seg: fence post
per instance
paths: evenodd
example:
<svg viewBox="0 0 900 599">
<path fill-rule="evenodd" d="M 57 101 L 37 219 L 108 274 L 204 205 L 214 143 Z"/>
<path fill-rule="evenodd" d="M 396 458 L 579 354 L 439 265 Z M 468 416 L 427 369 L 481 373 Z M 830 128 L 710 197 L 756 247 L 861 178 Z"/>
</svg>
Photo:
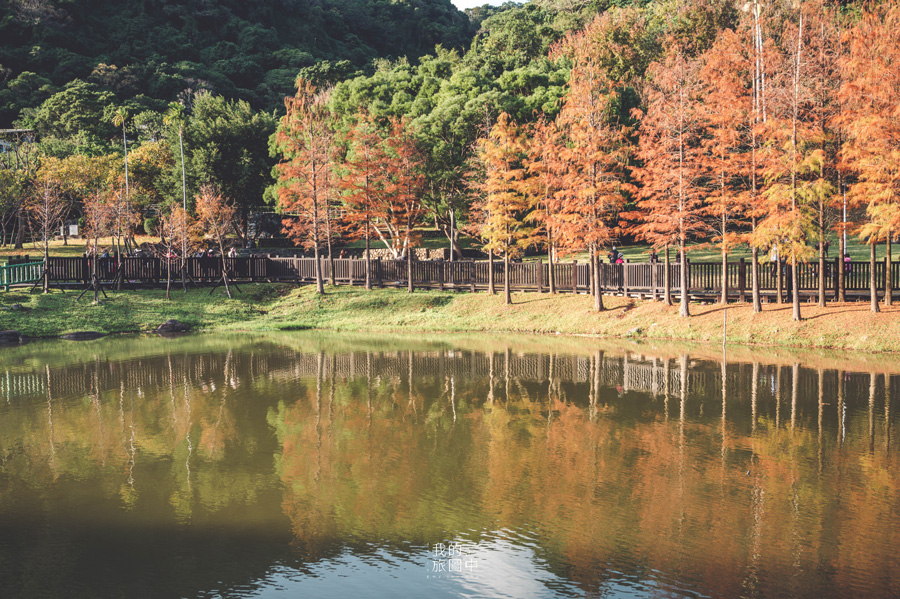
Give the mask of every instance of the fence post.
<svg viewBox="0 0 900 599">
<path fill-rule="evenodd" d="M 476 289 L 476 282 L 475 263 L 474 259 L 470 264 L 469 273 L 470 271 L 470 280 L 471 292 L 475 293 Z"/>
<path fill-rule="evenodd" d="M 746 301 L 745 289 L 746 291 L 746 264 L 745 259 L 741 256 L 739 264 L 739 295 L 741 303 Z"/>
<path fill-rule="evenodd" d="M 543 283 L 543 262 L 539 260 L 536 264 L 537 275 L 538 279 L 538 292 L 542 294 L 544 290 Z"/>
<path fill-rule="evenodd" d="M 573 260 L 572 264 L 571 273 L 571 280 L 572 290 L 573 294 L 577 294 L 577 260 Z"/>
<path fill-rule="evenodd" d="M 628 288 L 629 284 L 628 277 L 628 264 L 623 262 L 622 266 L 623 276 L 622 275 L 623 289 L 623 297 L 628 297 Z"/>
</svg>

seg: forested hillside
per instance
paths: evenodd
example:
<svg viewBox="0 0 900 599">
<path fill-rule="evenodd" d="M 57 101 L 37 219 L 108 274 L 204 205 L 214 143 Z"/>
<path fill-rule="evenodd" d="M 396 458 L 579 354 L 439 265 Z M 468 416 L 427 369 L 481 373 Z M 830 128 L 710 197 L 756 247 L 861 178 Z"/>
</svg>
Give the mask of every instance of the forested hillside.
<svg viewBox="0 0 900 599">
<path fill-rule="evenodd" d="M 586 251 L 595 279 L 603 251 L 624 239 L 647 241 L 668 261 L 672 247 L 683 260 L 690 242 L 720 248 L 723 273 L 735 245 L 750 244 L 755 260 L 818 261 L 817 272 L 825 273 L 827 242 L 838 233 L 856 234 L 872 245 L 869 273 L 875 273 L 876 244 L 892 240 L 900 226 L 897 99 L 900 88 L 900 0 L 865 7 L 815 0 L 735 3 L 730 0 L 659 0 L 622 6 L 579 0 L 539 0 L 459 13 L 448 4 L 377 4 L 265 5 L 268 9 L 198 3 L 173 5 L 146 3 L 112 7 L 1 0 L 18 11 L 5 17 L 0 28 L 29 38 L 29 45 L 5 42 L 3 51 L 34 70 L 17 74 L 2 90 L 8 112 L 37 135 L 0 154 L 0 238 L 19 245 L 64 218 L 108 215 L 87 229 L 123 237 L 139 229 L 171 239 L 191 232 L 165 231 L 165 222 L 186 225 L 196 198 L 220 195 L 235 211 L 239 242 L 252 242 L 249 221 L 265 204 L 282 213 L 295 244 L 333 256 L 333 247 L 357 241 L 384 245 L 398 258 L 409 254 L 426 223 L 442 229 L 457 257 L 461 229 L 506 261 L 536 247 L 553 257 Z M 795 319 L 800 317 L 797 269 L 791 282 Z M 120 16 L 119 26 L 97 24 L 105 10 Z M 753 270 L 754 306 L 759 309 L 759 268 Z M 417 11 L 430 13 L 447 10 L 417 27 Z M 687 311 L 687 280 L 681 270 L 682 310 Z M 820 275 L 818 301 L 825 304 L 825 276 Z M 126 32 L 150 22 L 149 35 Z"/>
<path fill-rule="evenodd" d="M 297 74 L 306 68 L 309 77 L 339 78 L 367 65 L 374 57 L 416 57 L 432 52 L 438 43 L 447 48 L 467 48 L 474 32 L 470 19 L 447 0 L 197 0 L 0 0 L 0 126 L 9 126 L 23 108 L 36 106 L 74 79 L 82 79 L 116 95 L 119 100 L 137 97 L 144 108 L 161 109 L 186 89 L 206 89 L 229 98 L 246 100 L 257 109 L 275 110 L 282 106 L 283 97 L 292 91 Z"/>
</svg>

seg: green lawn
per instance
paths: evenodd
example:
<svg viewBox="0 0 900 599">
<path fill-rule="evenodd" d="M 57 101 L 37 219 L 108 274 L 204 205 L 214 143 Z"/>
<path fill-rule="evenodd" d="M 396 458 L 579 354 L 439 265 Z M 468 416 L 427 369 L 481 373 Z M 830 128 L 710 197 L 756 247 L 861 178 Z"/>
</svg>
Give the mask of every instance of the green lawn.
<svg viewBox="0 0 900 599">
<path fill-rule="evenodd" d="M 691 303 L 691 318 L 678 317 L 678 306 L 618 297 L 605 297 L 606 312 L 596 313 L 590 295 L 513 293 L 513 305 L 504 305 L 502 294 L 443 291 L 418 291 L 412 295 L 401 289 L 373 289 L 326 286 L 325 296 L 316 295 L 313 285 L 260 284 L 242 286 L 243 291 L 229 301 L 220 290 L 210 297 L 208 289 L 174 290 L 168 302 L 162 290 L 112 292 L 99 304 L 93 304 L 87 295 L 76 303 L 76 293 L 30 294 L 26 291 L 0 292 L 0 330 L 13 329 L 30 336 L 52 336 L 75 331 L 96 331 L 107 333 L 150 331 L 172 317 L 190 325 L 193 331 L 276 331 L 316 330 L 396 333 L 462 332 L 488 338 L 497 333 L 534 333 L 584 335 L 720 343 L 723 323 L 722 306 Z M 765 305 L 762 314 L 753 314 L 749 303 L 735 303 L 728 306 L 728 342 L 741 344 L 853 349 L 867 352 L 900 351 L 900 306 L 884 307 L 879 315 L 871 313 L 867 302 L 832 305 L 826 308 L 803 304 L 803 322 L 791 321 L 791 305 Z M 22 304 L 27 310 L 9 309 L 15 303 Z"/>
</svg>

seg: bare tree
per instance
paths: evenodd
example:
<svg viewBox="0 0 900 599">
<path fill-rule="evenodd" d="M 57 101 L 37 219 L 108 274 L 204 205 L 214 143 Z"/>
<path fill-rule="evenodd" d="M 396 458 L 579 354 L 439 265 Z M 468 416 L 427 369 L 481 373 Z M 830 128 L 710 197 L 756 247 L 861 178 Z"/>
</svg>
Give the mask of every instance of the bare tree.
<svg viewBox="0 0 900 599">
<path fill-rule="evenodd" d="M 185 212 L 182 206 L 173 205 L 169 211 L 160 215 L 157 232 L 161 238 L 162 254 L 158 257 L 166 262 L 167 272 L 166 300 L 170 300 L 170 294 L 173 264 L 179 262 L 183 265 L 187 254 L 193 247 L 192 239 L 195 227 L 194 222 L 190 215 Z M 182 277 L 186 273 L 182 266 Z M 183 254 L 179 261 L 179 251 Z"/>
<path fill-rule="evenodd" d="M 197 222 L 197 227 L 200 233 L 212 238 L 218 247 L 222 262 L 222 280 L 229 298 L 232 297 L 229 285 L 225 246 L 227 242 L 228 233 L 232 228 L 237 212 L 233 204 L 223 197 L 219 191 L 211 186 L 204 186 L 196 198 Z"/>
<path fill-rule="evenodd" d="M 48 177 L 43 177 L 35 182 L 32 196 L 26 205 L 28 213 L 35 228 L 40 231 L 43 249 L 43 293 L 49 293 L 49 245 L 55 230 L 62 225 L 64 217 L 68 209 L 68 205 L 57 181 Z"/>
</svg>

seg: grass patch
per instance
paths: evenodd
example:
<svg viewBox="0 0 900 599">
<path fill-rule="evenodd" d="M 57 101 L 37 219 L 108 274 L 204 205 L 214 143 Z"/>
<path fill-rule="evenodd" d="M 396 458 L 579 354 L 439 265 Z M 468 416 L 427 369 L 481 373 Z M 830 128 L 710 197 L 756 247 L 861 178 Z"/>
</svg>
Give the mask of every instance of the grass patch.
<svg viewBox="0 0 900 599">
<path fill-rule="evenodd" d="M 513 293 L 513 305 L 504 305 L 502 294 L 418 290 L 411 295 L 403 289 L 386 288 L 369 291 L 356 287 L 326 287 L 326 295 L 317 295 L 313 286 L 298 287 L 281 284 L 242 285 L 243 292 L 228 300 L 221 289 L 210 297 L 208 289 L 173 291 L 171 301 L 166 301 L 164 291 L 111 292 L 108 299 L 95 306 L 87 297 L 76 303 L 74 293 L 31 294 L 20 291 L 0 293 L 0 329 L 15 329 L 29 336 L 50 336 L 85 330 L 114 333 L 152 330 L 167 319 L 175 318 L 200 331 L 297 331 L 311 329 L 381 333 L 397 332 L 536 333 L 628 338 L 636 340 L 679 340 L 721 344 L 723 306 L 691 304 L 691 318 L 678 317 L 678 305 L 669 307 L 659 302 L 610 297 L 603 298 L 608 309 L 598 314 L 592 307 L 592 298 L 585 295 Z M 730 344 L 846 349 L 870 352 L 900 351 L 900 307 L 883 308 L 882 314 L 870 314 L 867 303 L 844 303 L 821 309 L 811 304 L 803 304 L 804 321 L 792 323 L 790 305 L 765 305 L 763 314 L 753 314 L 748 304 L 731 304 L 727 309 L 727 339 Z M 21 303 L 27 311 L 10 311 L 10 304 Z"/>
<path fill-rule="evenodd" d="M 180 290 L 172 292 L 170 301 L 165 300 L 165 290 L 152 290 L 107 292 L 107 298 L 93 305 L 91 293 L 76 301 L 79 293 L 70 291 L 64 294 L 57 290 L 49 294 L 14 291 L 0 293 L 0 329 L 13 329 L 32 337 L 52 336 L 77 331 L 96 331 L 106 333 L 117 333 L 153 330 L 165 320 L 176 319 L 186 323 L 196 330 L 214 330 L 230 324 L 253 321 L 261 316 L 278 297 L 279 290 L 262 290 L 258 287 L 285 287 L 289 286 L 260 284 L 241 286 L 245 293 L 236 293 L 234 300 L 228 300 L 221 289 L 210 297 L 208 289 L 190 289 L 186 294 Z M 20 303 L 26 311 L 11 311 L 8 306 Z M 260 296 L 274 295 L 273 299 L 259 300 Z"/>
</svg>

